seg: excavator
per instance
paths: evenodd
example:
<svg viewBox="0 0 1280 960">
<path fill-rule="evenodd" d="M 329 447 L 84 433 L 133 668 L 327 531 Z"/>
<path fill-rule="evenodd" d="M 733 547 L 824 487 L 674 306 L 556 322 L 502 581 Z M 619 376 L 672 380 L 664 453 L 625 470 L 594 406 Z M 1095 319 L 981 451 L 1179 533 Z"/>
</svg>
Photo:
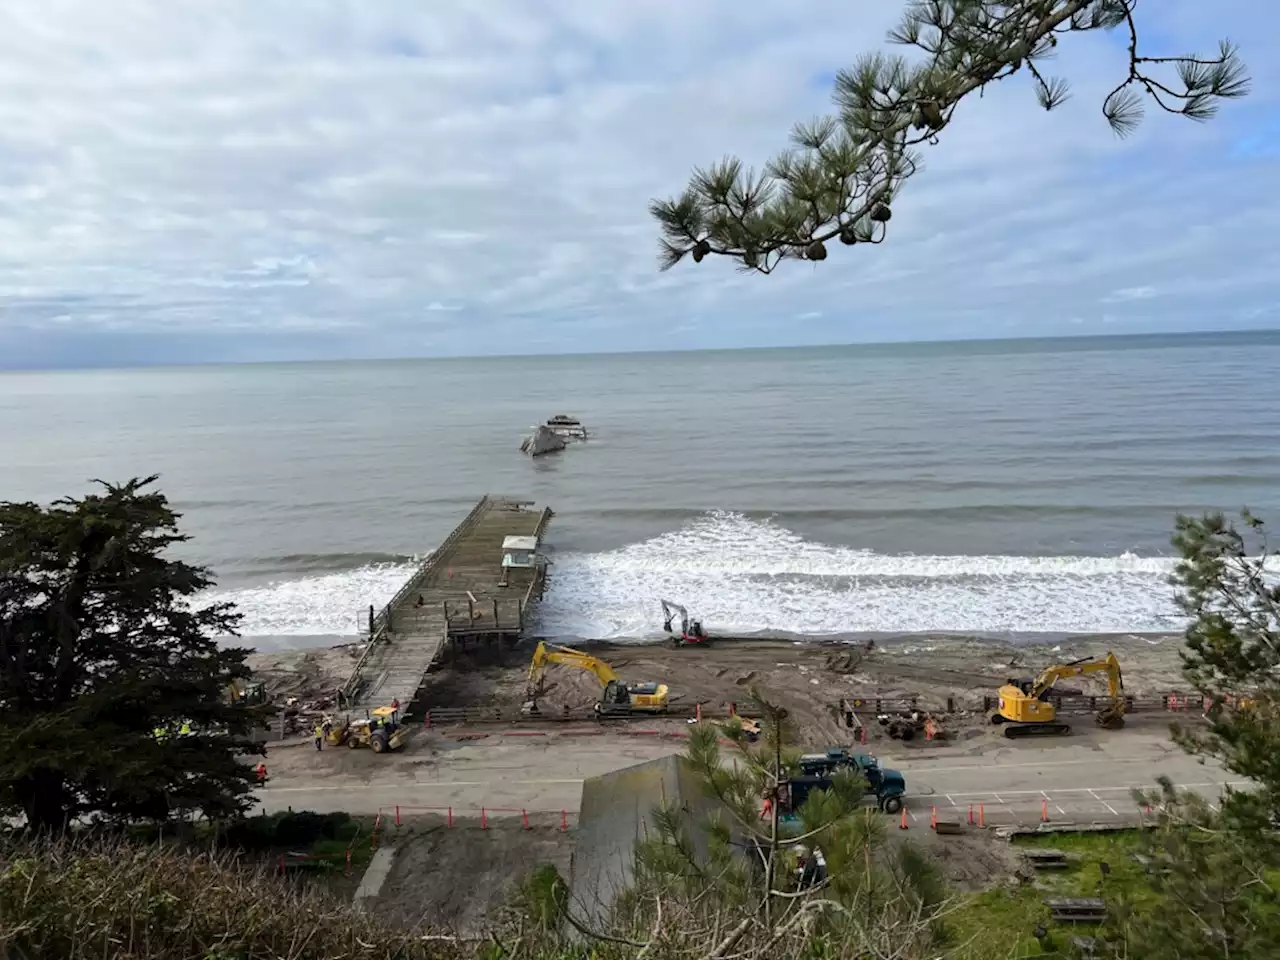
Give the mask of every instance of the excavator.
<svg viewBox="0 0 1280 960">
<path fill-rule="evenodd" d="M 1071 726 L 1058 720 L 1056 709 L 1048 697 L 1059 679 L 1103 673 L 1107 678 L 1109 703 L 1095 715 L 1097 725 L 1107 729 L 1118 729 L 1123 726 L 1126 705 L 1120 665 L 1114 654 L 1109 652 L 1104 658 L 1088 658 L 1048 667 L 1034 679 L 1010 680 L 998 690 L 998 709 L 990 717 L 992 724 L 1004 726 L 1004 736 L 1011 739 L 1032 736 L 1059 736 L 1071 733 Z"/>
<path fill-rule="evenodd" d="M 706 632 L 700 620 L 690 618 L 687 610 L 684 606 L 661 599 L 664 619 L 664 629 L 670 634 L 669 642 L 672 647 L 709 644 L 711 639 Z M 672 627 L 676 616 L 680 616 L 680 631 L 677 635 Z"/>
<path fill-rule="evenodd" d="M 555 663 L 578 668 L 592 673 L 602 685 L 602 696 L 594 708 L 598 716 L 625 716 L 637 713 L 663 713 L 667 711 L 669 696 L 668 685 L 660 683 L 623 684 L 608 663 L 587 653 L 564 646 L 539 642 L 531 661 L 527 699 L 521 710 L 526 715 L 536 715 L 538 711 L 537 701 L 547 664 Z"/>
</svg>

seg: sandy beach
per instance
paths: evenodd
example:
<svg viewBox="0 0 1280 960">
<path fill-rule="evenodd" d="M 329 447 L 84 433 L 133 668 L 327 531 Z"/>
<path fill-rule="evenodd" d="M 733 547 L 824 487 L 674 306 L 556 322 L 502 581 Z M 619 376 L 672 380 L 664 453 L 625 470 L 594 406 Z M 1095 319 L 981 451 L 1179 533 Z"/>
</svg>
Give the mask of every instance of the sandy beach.
<svg viewBox="0 0 1280 960">
<path fill-rule="evenodd" d="M 1154 696 L 1184 688 L 1178 655 L 1180 636 L 1167 635 L 1080 635 L 1049 643 L 1012 642 L 951 635 L 914 635 L 878 640 L 869 653 L 862 644 L 783 640 L 739 640 L 675 649 L 662 644 L 595 642 L 579 646 L 606 660 L 626 682 L 660 681 L 669 685 L 675 703 L 716 706 L 745 701 L 752 686 L 791 712 L 804 738 L 832 738 L 840 731 L 838 704 L 852 699 L 918 697 L 922 708 L 941 710 L 952 697 L 961 711 L 948 723 L 956 736 L 985 723 L 973 706 L 1010 676 L 1033 676 L 1048 665 L 1115 652 L 1123 667 L 1126 693 L 1136 697 Z M 518 707 L 525 699 L 531 642 L 506 650 L 489 648 L 458 655 L 428 677 L 422 691 L 425 704 L 435 708 Z M 295 696 L 303 700 L 329 695 L 347 679 L 363 645 L 345 644 L 323 649 L 254 653 L 249 662 L 274 699 Z M 599 685 L 590 674 L 554 665 L 547 670 L 540 704 L 545 714 L 590 707 L 598 697 Z M 1105 691 L 1095 680 L 1076 680 L 1062 686 L 1085 693 Z"/>
</svg>

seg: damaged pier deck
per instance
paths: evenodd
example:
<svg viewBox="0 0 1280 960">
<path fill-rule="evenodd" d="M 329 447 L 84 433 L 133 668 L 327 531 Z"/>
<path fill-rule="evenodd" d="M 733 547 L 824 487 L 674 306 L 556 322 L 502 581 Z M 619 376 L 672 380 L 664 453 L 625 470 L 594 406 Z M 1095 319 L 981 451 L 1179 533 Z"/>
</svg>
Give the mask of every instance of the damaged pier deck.
<svg viewBox="0 0 1280 960">
<path fill-rule="evenodd" d="M 384 609 L 373 617 L 369 627 L 370 643 L 343 690 L 346 700 L 355 708 L 369 708 L 398 701 L 406 706 L 412 702 L 426 674 L 449 643 L 475 638 L 513 641 L 521 637 L 531 605 L 539 599 L 545 580 L 545 561 L 536 550 L 553 515 L 551 509 L 534 510 L 531 502 L 486 495 L 411 577 Z"/>
</svg>

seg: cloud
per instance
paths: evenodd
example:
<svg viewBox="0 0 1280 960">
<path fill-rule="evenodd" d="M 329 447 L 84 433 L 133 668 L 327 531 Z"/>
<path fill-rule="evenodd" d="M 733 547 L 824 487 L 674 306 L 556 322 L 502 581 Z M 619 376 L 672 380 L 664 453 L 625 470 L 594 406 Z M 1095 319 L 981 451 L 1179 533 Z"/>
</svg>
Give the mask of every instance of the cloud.
<svg viewBox="0 0 1280 960">
<path fill-rule="evenodd" d="M 1063 44 L 1060 71 L 1075 82 L 1075 97 L 1052 115 L 1039 111 L 1026 84 L 1012 82 L 967 105 L 896 204 L 891 241 L 877 248 L 835 252 L 824 265 L 791 264 L 772 277 L 741 276 L 720 260 L 658 273 L 647 200 L 681 190 L 691 169 L 732 151 L 759 165 L 782 146 L 792 122 L 826 110 L 830 77 L 862 51 L 879 47 L 901 4 L 816 0 L 744 8 L 727 0 L 520 0 L 348 3 L 337 0 L 229 0 L 216 4 L 130 0 L 10 0 L 0 43 L 0 366 L 295 357 L 473 353 L 765 345 L 887 339 L 1084 333 L 1124 322 L 1126 329 L 1186 329 L 1273 323 L 1280 259 L 1269 240 L 1280 226 L 1280 203 L 1273 186 L 1279 12 L 1258 0 L 1208 6 L 1184 0 L 1162 4 L 1158 40 L 1162 50 L 1210 49 L 1221 35 L 1244 36 L 1257 92 L 1206 126 L 1153 113 L 1135 138 L 1118 142 L 1100 117 L 1099 102 L 1124 68 L 1114 36 L 1075 36 Z"/>
<path fill-rule="evenodd" d="M 1119 289 L 1111 292 L 1101 299 L 1101 303 L 1123 303 L 1150 299 L 1158 295 L 1157 289 L 1152 286 L 1139 286 Z"/>
</svg>

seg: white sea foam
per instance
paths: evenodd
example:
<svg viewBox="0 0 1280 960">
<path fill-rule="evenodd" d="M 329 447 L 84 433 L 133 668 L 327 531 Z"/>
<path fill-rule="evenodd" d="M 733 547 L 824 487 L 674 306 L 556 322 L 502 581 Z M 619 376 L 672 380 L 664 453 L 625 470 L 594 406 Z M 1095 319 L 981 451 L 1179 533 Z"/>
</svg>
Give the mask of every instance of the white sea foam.
<svg viewBox="0 0 1280 960">
<path fill-rule="evenodd" d="M 652 637 L 661 632 L 660 598 L 682 603 L 714 630 L 742 632 L 776 631 L 806 634 L 873 632 L 1141 632 L 1179 629 L 1181 621 L 1168 580 L 1174 561 L 1126 554 L 1115 557 L 946 556 L 890 555 L 808 541 L 777 524 L 716 511 L 672 532 L 607 553 L 554 555 L 550 585 L 537 616 L 537 631 L 548 636 L 607 638 Z M 237 604 L 245 616 L 244 635 L 355 635 L 359 614 L 388 601 L 413 570 L 412 564 L 383 564 L 216 594 Z"/>
<path fill-rule="evenodd" d="M 946 556 L 888 555 L 808 541 L 775 523 L 753 520 L 737 514 L 716 512 L 681 529 L 607 553 L 557 557 L 550 586 L 539 614 L 539 629 L 543 634 L 608 638 L 654 635 L 661 628 L 660 597 L 682 603 L 714 630 L 751 632 L 768 630 L 810 634 L 939 631 L 988 632 L 1108 632 L 1169 630 L 1180 625 L 1168 579 L 1174 561 L 1126 554 L 1115 557 Z"/>
<path fill-rule="evenodd" d="M 202 599 L 234 602 L 244 617 L 240 632 L 246 637 L 263 636 L 353 636 L 359 633 L 360 623 L 366 618 L 370 604 L 380 608 L 391 599 L 414 571 L 415 564 L 368 564 L 355 569 L 302 578 L 284 580 L 250 588 L 217 590 L 206 593 Z"/>
</svg>

